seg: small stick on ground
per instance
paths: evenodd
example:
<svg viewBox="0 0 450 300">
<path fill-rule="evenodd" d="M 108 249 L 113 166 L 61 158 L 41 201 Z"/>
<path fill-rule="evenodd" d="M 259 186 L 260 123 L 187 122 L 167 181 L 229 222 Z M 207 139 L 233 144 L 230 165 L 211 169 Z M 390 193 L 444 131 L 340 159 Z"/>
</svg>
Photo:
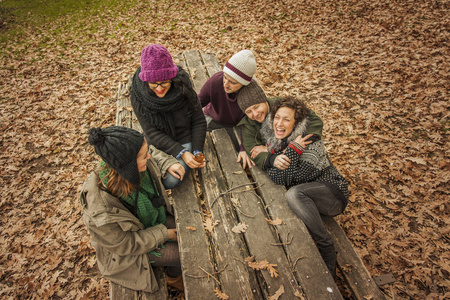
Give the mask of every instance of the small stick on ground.
<svg viewBox="0 0 450 300">
<path fill-rule="evenodd" d="M 201 267 L 199 265 L 199 267 L 202 271 L 206 273 L 206 275 L 191 275 L 187 274 L 186 276 L 193 278 L 197 278 L 196 279 L 208 277 L 208 282 L 210 277 L 214 279 L 219 285 L 220 283 L 214 276 L 214 275 L 219 274 L 225 270 L 228 265 L 227 263 L 221 270 L 211 273 L 208 272 Z"/>
<path fill-rule="evenodd" d="M 271 243 L 271 245 L 277 246 L 290 245 L 292 243 L 293 237 L 293 235 L 289 241 L 288 241 L 290 233 L 289 231 L 286 236 L 286 241 L 288 242 L 280 243 Z"/>
<path fill-rule="evenodd" d="M 304 258 L 304 256 L 299 256 L 301 257 L 298 257 L 295 261 L 293 265 L 293 268 L 294 270 L 297 263 L 299 260 Z"/>
<path fill-rule="evenodd" d="M 255 216 L 248 215 L 243 212 L 242 210 L 237 207 L 236 206 L 236 210 L 237 210 L 243 215 L 250 218 L 255 218 Z"/>
<path fill-rule="evenodd" d="M 238 188 L 241 187 L 247 186 L 249 185 L 253 185 L 257 183 L 255 182 L 250 182 L 252 183 L 242 184 L 235 187 L 233 187 L 224 192 L 220 193 L 213 201 L 211 204 L 211 207 L 213 207 L 213 206 L 218 199 L 219 198 L 222 196 L 227 194 L 233 190 Z M 260 186 L 253 188 L 254 189 L 258 188 Z"/>
</svg>

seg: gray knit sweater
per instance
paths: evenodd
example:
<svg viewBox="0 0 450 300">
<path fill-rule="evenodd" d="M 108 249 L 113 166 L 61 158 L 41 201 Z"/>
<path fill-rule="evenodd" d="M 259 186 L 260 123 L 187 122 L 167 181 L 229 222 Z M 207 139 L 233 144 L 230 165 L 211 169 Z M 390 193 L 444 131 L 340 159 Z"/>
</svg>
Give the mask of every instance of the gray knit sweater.
<svg viewBox="0 0 450 300">
<path fill-rule="evenodd" d="M 281 140 L 276 139 L 273 129 L 271 116 L 268 115 L 261 128 L 261 133 L 267 142 L 268 150 L 276 155 L 281 154 L 285 148 L 285 153 L 290 159 L 290 166 L 285 170 L 281 170 L 275 167 L 270 168 L 267 171 L 271 179 L 277 184 L 284 185 L 288 188 L 299 184 L 316 181 L 324 184 L 332 191 L 335 196 L 343 202 L 344 207 L 348 202 L 349 194 L 348 187 L 348 183 L 331 162 L 322 140 L 318 140 L 308 145 L 304 148 L 294 141 L 298 135 L 304 135 L 308 122 L 308 117 L 297 125 L 291 135 L 285 139 Z"/>
</svg>

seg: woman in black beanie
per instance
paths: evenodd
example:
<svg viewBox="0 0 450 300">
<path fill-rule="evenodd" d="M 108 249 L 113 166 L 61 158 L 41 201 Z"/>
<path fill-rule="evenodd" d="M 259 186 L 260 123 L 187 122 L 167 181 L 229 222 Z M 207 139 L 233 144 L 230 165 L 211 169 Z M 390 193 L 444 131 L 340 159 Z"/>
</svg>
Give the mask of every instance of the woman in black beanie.
<svg viewBox="0 0 450 300">
<path fill-rule="evenodd" d="M 80 202 L 83 209 L 83 218 L 91 237 L 91 243 L 96 251 L 98 267 L 103 276 L 109 280 L 125 287 L 135 290 L 141 290 L 153 293 L 159 288 L 151 266 L 165 266 L 167 271 L 168 283 L 179 289 L 183 288 L 175 222 L 165 189 L 161 181 L 161 174 L 166 175 L 182 168 L 176 159 L 153 147 L 147 145 L 143 135 L 137 131 L 126 127 L 113 126 L 104 129 L 94 128 L 89 131 L 89 143 L 94 146 L 94 150 L 102 159 L 99 170 L 90 174 L 83 185 L 80 197 Z"/>
</svg>

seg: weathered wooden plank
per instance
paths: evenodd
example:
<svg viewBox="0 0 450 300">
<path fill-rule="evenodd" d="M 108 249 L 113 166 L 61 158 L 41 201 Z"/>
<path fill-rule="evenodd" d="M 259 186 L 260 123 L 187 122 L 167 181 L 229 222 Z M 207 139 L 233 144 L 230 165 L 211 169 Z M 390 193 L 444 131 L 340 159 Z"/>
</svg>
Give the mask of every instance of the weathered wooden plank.
<svg viewBox="0 0 450 300">
<path fill-rule="evenodd" d="M 335 282 L 330 274 L 317 248 L 306 227 L 300 219 L 289 208 L 285 199 L 285 194 L 286 190 L 283 186 L 277 185 L 268 177 L 266 172 L 257 167 L 251 168 L 251 175 L 259 187 L 258 191 L 262 198 L 272 219 L 279 218 L 286 224 L 276 226 L 275 230 L 278 232 L 281 242 L 286 244 L 284 248 L 290 260 L 291 264 L 295 264 L 296 275 L 307 299 L 343 299 Z"/>
<path fill-rule="evenodd" d="M 183 53 L 180 54 L 176 56 L 173 56 L 173 59 L 175 64 L 181 66 L 189 75 L 189 70 L 186 65 L 186 59 Z"/>
<path fill-rule="evenodd" d="M 132 109 L 128 90 L 131 83 L 131 76 L 127 83 L 120 83 L 118 89 L 117 99 L 116 120 L 116 126 L 123 126 L 127 127 L 132 128 Z"/>
<path fill-rule="evenodd" d="M 213 54 L 205 53 L 199 49 L 199 53 L 204 65 L 208 77 L 210 77 L 216 73 L 222 70 L 221 66 L 219 64 L 215 55 Z"/>
<path fill-rule="evenodd" d="M 216 271 L 221 271 L 226 266 L 225 270 L 217 275 L 221 283 L 221 290 L 232 299 L 262 299 L 261 291 L 254 271 L 242 263 L 249 255 L 242 234 L 237 234 L 232 232 L 232 228 L 239 223 L 228 195 L 219 197 L 220 193 L 225 193 L 227 189 L 226 182 L 221 170 L 220 164 L 217 157 L 209 134 L 207 134 L 204 152 L 205 156 L 208 161 L 207 166 L 201 169 L 201 177 L 200 182 L 204 197 L 206 207 L 210 213 L 213 221 L 220 221 L 211 234 L 216 265 Z"/>
<path fill-rule="evenodd" d="M 236 189 L 230 192 L 231 197 L 238 199 L 241 207 L 236 211 L 240 222 L 244 222 L 249 226 L 244 234 L 247 246 L 251 254 L 258 261 L 262 261 L 266 260 L 271 264 L 276 264 L 275 268 L 279 274 L 278 278 L 272 277 L 268 271 L 264 270 L 259 272 L 266 292 L 270 295 L 274 295 L 281 286 L 285 287 L 283 296 L 287 299 L 295 299 L 295 294 L 299 294 L 299 289 L 287 259 L 282 248 L 270 245 L 281 242 L 276 237 L 271 225 L 265 220 L 266 216 L 264 205 L 252 192 L 242 192 L 244 189 Z M 230 138 L 224 129 L 220 129 L 212 132 L 213 141 L 226 179 L 228 187 L 234 187 L 250 182 L 239 163 L 236 162 L 237 157 Z"/>
<path fill-rule="evenodd" d="M 338 266 L 344 278 L 348 284 L 356 299 L 364 300 L 367 299 L 379 299 L 381 300 L 386 299 L 384 295 L 373 280 L 361 259 L 356 252 L 342 229 L 332 217 L 322 217 L 323 221 L 331 235 L 337 252 L 338 252 L 337 261 L 338 259 Z"/>
<path fill-rule="evenodd" d="M 199 93 L 201 88 L 206 81 L 210 77 L 208 77 L 204 68 L 198 52 L 197 50 L 190 50 L 183 53 L 185 58 L 186 66 L 189 72 L 191 79 L 193 83 L 194 90 Z"/>
<path fill-rule="evenodd" d="M 173 204 L 177 227 L 180 255 L 186 299 L 212 299 L 216 298 L 214 294 L 215 282 L 208 277 L 200 278 L 194 278 L 190 276 L 201 276 L 206 275 L 200 268 L 210 273 L 215 272 L 210 252 L 208 237 L 203 225 L 202 213 L 202 206 L 197 197 L 197 193 L 192 172 L 196 172 L 191 170 L 190 174 L 185 178 L 181 184 L 172 190 Z M 188 227 L 192 227 L 196 229 L 195 231 L 188 229 Z"/>
<path fill-rule="evenodd" d="M 110 282 L 110 299 L 113 300 L 129 299 L 131 300 L 138 299 L 138 295 L 139 291 L 132 290 L 112 282 Z"/>
</svg>

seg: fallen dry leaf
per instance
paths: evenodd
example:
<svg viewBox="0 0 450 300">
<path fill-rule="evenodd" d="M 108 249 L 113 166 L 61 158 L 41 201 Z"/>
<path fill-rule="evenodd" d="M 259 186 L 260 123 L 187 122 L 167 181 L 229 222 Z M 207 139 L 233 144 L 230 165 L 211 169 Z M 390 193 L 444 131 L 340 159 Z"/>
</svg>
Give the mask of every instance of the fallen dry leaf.
<svg viewBox="0 0 450 300">
<path fill-rule="evenodd" d="M 218 299 L 225 300 L 229 299 L 229 296 L 227 294 L 222 292 L 217 286 L 215 290 L 215 295 L 216 295 Z"/>
<path fill-rule="evenodd" d="M 269 296 L 268 300 L 278 300 L 281 295 L 284 294 L 285 290 L 284 292 L 284 287 L 282 284 L 279 289 L 276 291 L 274 295 L 270 296 Z"/>
<path fill-rule="evenodd" d="M 151 42 L 164 44 L 174 55 L 186 50 L 199 49 L 215 54 L 222 65 L 235 53 L 245 48 L 253 50 L 257 63 L 256 76 L 269 97 L 291 95 L 304 98 L 324 122 L 323 138 L 333 163 L 350 183 L 350 202 L 343 214 L 336 217 L 371 274 L 381 274 L 389 270 L 398 278 L 385 292 L 391 299 L 409 299 L 446 298 L 449 284 L 441 278 L 450 271 L 446 256 L 450 251 L 448 240 L 450 160 L 449 153 L 449 110 L 448 1 L 394 1 L 257 1 L 158 1 L 158 14 L 155 7 L 120 1 L 116 8 L 98 10 L 86 19 L 69 14 L 46 22 L 45 27 L 22 23 L 23 35 L 9 36 L 1 46 L 0 116 L 0 263 L 4 276 L 0 276 L 0 296 L 8 299 L 57 298 L 79 299 L 82 294 L 97 299 L 108 299 L 108 281 L 101 277 L 95 263 L 95 254 L 82 221 L 78 195 L 81 183 L 99 163 L 87 141 L 86 132 L 90 127 L 115 125 L 117 86 L 126 81 L 139 65 L 139 53 L 149 42 L 144 36 L 152 36 Z M 2 32 L 12 25 L 7 11 L 2 21 Z M 174 27 L 167 20 L 178 21 Z M 54 280 L 56 274 L 65 279 Z"/>
<path fill-rule="evenodd" d="M 264 261 L 254 262 L 248 262 L 249 267 L 250 267 L 255 270 L 261 270 L 263 269 L 268 270 L 271 276 L 277 278 L 278 276 L 278 271 L 274 268 L 278 265 L 274 264 L 270 264 L 267 260 L 262 260 Z"/>
<path fill-rule="evenodd" d="M 221 222 L 217 220 L 215 221 L 213 221 L 211 217 L 207 217 L 204 221 L 203 224 L 206 230 L 211 233 L 213 231 L 214 227 L 218 225 Z"/>
<path fill-rule="evenodd" d="M 238 223 L 237 225 L 232 228 L 232 232 L 237 233 L 241 233 L 245 232 L 248 227 L 248 225 L 246 225 L 243 221 L 242 223 Z"/>
<path fill-rule="evenodd" d="M 267 218 L 265 220 L 270 224 L 276 226 L 276 225 L 280 225 L 285 224 L 283 220 L 282 220 L 277 217 L 276 218 L 272 220 Z"/>
</svg>

